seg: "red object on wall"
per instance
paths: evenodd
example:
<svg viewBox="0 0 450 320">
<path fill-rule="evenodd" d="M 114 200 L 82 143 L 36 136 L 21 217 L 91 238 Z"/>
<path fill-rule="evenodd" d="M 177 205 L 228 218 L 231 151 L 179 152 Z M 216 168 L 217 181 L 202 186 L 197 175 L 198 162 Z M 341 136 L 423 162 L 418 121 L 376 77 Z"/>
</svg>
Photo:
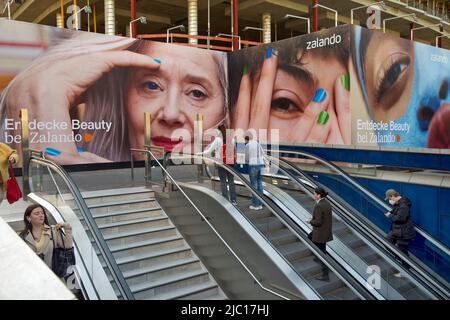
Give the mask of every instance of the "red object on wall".
<svg viewBox="0 0 450 320">
<path fill-rule="evenodd" d="M 450 125 L 449 127 L 450 119 L 450 104 L 442 104 L 436 112 L 433 117 L 430 124 L 428 135 L 428 148 L 433 148 L 450 149 Z"/>
<path fill-rule="evenodd" d="M 232 48 L 233 46 L 233 51 L 239 49 L 239 39 L 236 37 L 239 36 L 238 28 L 238 0 L 232 0 L 233 19 L 232 24 L 233 22 L 233 37 L 234 35 L 232 44 L 233 43 Z"/>
<path fill-rule="evenodd" d="M 130 9 L 131 21 L 136 19 L 136 0 L 131 0 L 130 3 L 131 7 Z M 132 26 L 130 32 L 133 38 L 136 37 L 136 21 L 131 24 Z"/>
<path fill-rule="evenodd" d="M 314 32 L 318 31 L 318 8 L 316 7 L 311 9 L 314 11 L 312 11 L 313 29 Z M 318 4 L 318 0 L 312 0 L 312 6 Z"/>
</svg>

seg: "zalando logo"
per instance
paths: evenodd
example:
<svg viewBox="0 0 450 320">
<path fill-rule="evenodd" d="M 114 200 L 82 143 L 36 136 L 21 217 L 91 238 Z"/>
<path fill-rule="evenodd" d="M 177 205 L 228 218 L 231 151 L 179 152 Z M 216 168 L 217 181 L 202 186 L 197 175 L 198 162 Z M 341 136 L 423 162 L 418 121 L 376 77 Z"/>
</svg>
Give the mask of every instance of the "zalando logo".
<svg viewBox="0 0 450 320">
<path fill-rule="evenodd" d="M 317 48 L 328 46 L 340 43 L 342 39 L 341 35 L 332 34 L 334 35 L 331 36 L 326 38 L 321 38 L 323 39 L 316 38 L 315 40 L 309 41 L 307 43 L 307 50 Z"/>
</svg>

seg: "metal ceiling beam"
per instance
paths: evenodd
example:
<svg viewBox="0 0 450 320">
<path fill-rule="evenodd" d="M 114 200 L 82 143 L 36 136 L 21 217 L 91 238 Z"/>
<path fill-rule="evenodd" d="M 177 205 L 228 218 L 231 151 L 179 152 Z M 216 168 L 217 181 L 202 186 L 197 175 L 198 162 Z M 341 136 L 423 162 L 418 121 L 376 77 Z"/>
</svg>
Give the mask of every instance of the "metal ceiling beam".
<svg viewBox="0 0 450 320">
<path fill-rule="evenodd" d="M 265 0 L 248 0 L 241 3 L 239 3 L 239 11 L 249 9 L 255 6 L 262 4 L 266 2 Z M 225 14 L 226 16 L 230 16 L 231 12 L 231 7 L 229 7 L 225 9 Z"/>
<path fill-rule="evenodd" d="M 157 15 L 141 12 L 136 12 L 136 16 L 138 17 L 145 16 L 149 21 L 149 23 L 158 23 L 170 25 L 172 24 L 171 19 L 170 17 Z M 129 9 L 124 9 L 116 8 L 115 11 L 116 16 L 118 16 L 127 17 L 131 19 L 131 14 Z"/>
<path fill-rule="evenodd" d="M 18 8 L 12 15 L 11 17 L 14 21 L 15 20 L 21 16 L 35 1 L 36 0 L 26 0 L 25 3 L 24 3 L 20 6 Z"/>
<path fill-rule="evenodd" d="M 393 8 L 389 6 L 390 1 L 386 1 L 386 5 L 385 9 L 380 10 L 383 12 L 394 16 L 398 16 L 407 14 L 412 13 L 413 10 L 408 11 L 408 9 L 404 6 L 398 6 L 398 8 Z M 432 24 L 430 21 L 423 18 L 420 13 L 416 12 L 417 21 L 414 22 L 412 18 L 405 18 L 405 20 L 409 21 L 422 26 L 426 26 Z M 373 3 L 373 1 L 365 0 L 350 0 L 354 3 L 360 5 L 369 5 Z M 439 28 L 440 27 L 431 27 L 430 29 L 435 31 L 436 32 L 440 33 Z M 444 34 L 450 37 L 450 33 L 448 32 L 444 29 L 443 35 Z M 436 23 L 436 21 L 432 22 Z"/>
<path fill-rule="evenodd" d="M 33 20 L 33 23 L 39 23 L 43 20 L 48 16 L 54 12 L 58 10 L 60 10 L 60 1 L 57 1 L 57 2 L 50 6 L 45 10 L 37 17 Z M 68 4 L 73 2 L 73 0 L 64 0 L 64 5 Z"/>
</svg>

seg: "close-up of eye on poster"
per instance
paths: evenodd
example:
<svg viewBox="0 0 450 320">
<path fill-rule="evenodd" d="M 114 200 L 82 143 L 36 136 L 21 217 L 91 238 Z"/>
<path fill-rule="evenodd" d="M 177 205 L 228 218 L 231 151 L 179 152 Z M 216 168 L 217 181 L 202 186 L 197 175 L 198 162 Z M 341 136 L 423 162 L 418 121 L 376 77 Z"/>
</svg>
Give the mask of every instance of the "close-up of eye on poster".
<svg viewBox="0 0 450 320">
<path fill-rule="evenodd" d="M 390 147 L 425 148 L 446 149 L 450 148 L 450 117 L 449 92 L 450 56 L 448 50 L 438 48 L 359 27 L 353 27 L 352 36 L 352 85 L 351 96 L 352 118 L 352 143 L 356 145 L 362 145 Z"/>
</svg>

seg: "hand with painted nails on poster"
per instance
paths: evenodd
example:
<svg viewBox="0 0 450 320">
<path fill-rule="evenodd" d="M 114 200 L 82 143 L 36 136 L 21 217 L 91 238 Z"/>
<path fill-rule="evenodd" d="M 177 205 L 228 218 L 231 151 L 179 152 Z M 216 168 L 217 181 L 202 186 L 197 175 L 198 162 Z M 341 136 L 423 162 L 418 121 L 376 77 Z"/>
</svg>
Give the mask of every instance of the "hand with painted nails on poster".
<svg viewBox="0 0 450 320">
<path fill-rule="evenodd" d="M 130 160 L 130 148 L 142 148 L 144 144 L 144 112 L 151 113 L 151 144 L 171 151 L 176 148 L 189 153 L 193 152 L 195 120 L 198 114 L 204 114 L 203 127 L 205 131 L 227 121 L 227 81 L 225 53 L 149 41 L 75 32 L 69 36 L 58 30 L 50 34 L 46 28 L 45 33 L 56 45 L 52 46 L 13 79 L 3 92 L 0 101 L 0 109 L 4 117 L 18 121 L 19 108 L 28 108 L 30 120 L 49 125 L 49 127 L 30 129 L 30 143 L 32 148 L 45 151 L 46 156 L 60 164 L 70 164 Z M 140 152 L 133 155 L 136 160 L 144 158 Z M 10 128 L 4 128 L 10 135 L 14 134 Z M 49 135 L 58 139 L 48 139 Z"/>
<path fill-rule="evenodd" d="M 237 100 L 232 128 L 240 128 L 244 130 L 254 129 L 258 135 L 258 129 L 268 129 L 269 125 L 271 102 L 274 83 L 277 72 L 277 54 L 273 48 L 266 48 L 265 57 L 257 82 L 252 84 L 248 72 L 248 67 L 244 67 L 243 73 L 240 85 L 238 100 Z"/>
<path fill-rule="evenodd" d="M 307 62 L 301 66 L 279 63 L 277 52 L 268 48 L 259 73 L 253 69 L 251 74 L 248 67 L 244 67 L 236 103 L 232 117 L 232 128 L 240 128 L 244 130 L 255 129 L 279 129 L 280 142 L 332 144 L 350 144 L 350 125 L 351 117 L 349 103 L 350 78 L 344 67 L 335 67 L 333 71 L 319 77 L 316 71 L 321 61 L 310 56 L 306 57 Z M 335 61 L 330 61 L 331 65 L 340 65 Z M 275 53 L 270 56 L 267 52 Z"/>
<path fill-rule="evenodd" d="M 37 147 L 47 151 L 46 155 L 61 164 L 66 164 L 92 162 L 105 162 L 103 158 L 87 152 L 83 153 L 77 152 L 77 147 L 75 141 L 67 141 L 71 139 L 46 139 L 47 134 L 57 137 L 72 137 L 72 131 L 70 111 L 78 105 L 86 102 L 86 92 L 96 84 L 102 76 L 114 69 L 126 67 L 144 68 L 148 70 L 155 70 L 160 67 L 160 63 L 154 59 L 142 54 L 124 50 L 125 46 L 117 46 L 116 50 L 105 50 L 93 49 L 79 52 L 75 46 L 70 53 L 70 46 L 68 42 L 65 47 L 57 47 L 50 50 L 48 55 L 37 59 L 31 66 L 17 76 L 10 85 L 6 99 L 6 106 L 8 114 L 12 117 L 19 114 L 20 108 L 27 108 L 29 112 L 29 119 L 36 120 L 36 123 L 44 123 L 46 128 L 39 130 L 38 135 L 30 135 L 30 143 L 32 147 Z M 45 142 L 37 144 L 37 140 L 42 142 L 44 138 Z"/>
</svg>

